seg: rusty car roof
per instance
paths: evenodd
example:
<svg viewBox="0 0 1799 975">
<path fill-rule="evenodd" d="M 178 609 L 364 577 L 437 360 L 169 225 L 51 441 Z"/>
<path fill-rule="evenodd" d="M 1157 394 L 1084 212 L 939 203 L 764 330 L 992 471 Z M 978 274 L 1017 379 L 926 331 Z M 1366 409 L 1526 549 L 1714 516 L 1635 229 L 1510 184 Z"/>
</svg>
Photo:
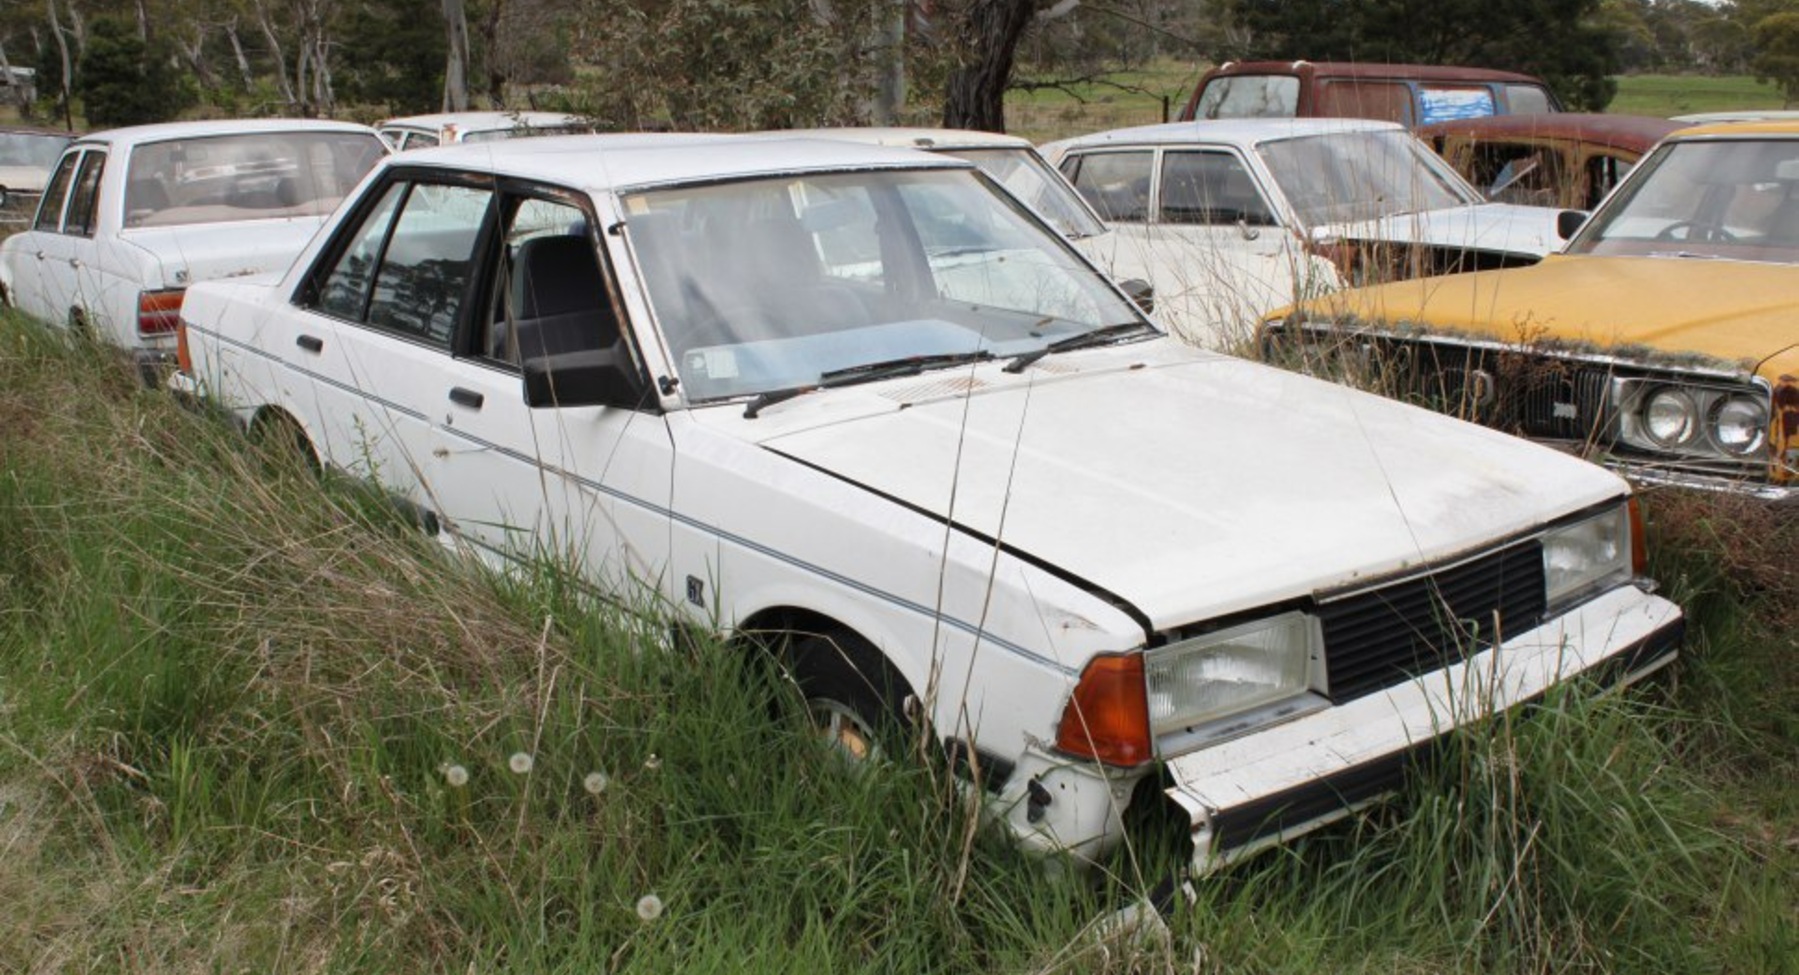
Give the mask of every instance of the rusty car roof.
<svg viewBox="0 0 1799 975">
<path fill-rule="evenodd" d="M 1355 78 L 1395 78 L 1426 81 L 1511 81 L 1541 84 L 1543 80 L 1527 74 L 1503 70 L 1471 67 L 1394 63 L 1380 63 L 1296 60 L 1292 61 L 1263 60 L 1259 61 L 1225 62 L 1212 70 L 1217 75 L 1272 73 L 1299 73 L 1303 71 Z"/>
</svg>

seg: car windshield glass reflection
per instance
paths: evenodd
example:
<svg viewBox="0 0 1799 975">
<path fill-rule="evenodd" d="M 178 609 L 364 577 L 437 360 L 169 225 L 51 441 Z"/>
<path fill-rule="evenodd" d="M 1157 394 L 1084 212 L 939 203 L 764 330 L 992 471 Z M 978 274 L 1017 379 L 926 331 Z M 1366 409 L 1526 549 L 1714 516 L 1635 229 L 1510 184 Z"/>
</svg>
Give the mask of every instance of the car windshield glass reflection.
<svg viewBox="0 0 1799 975">
<path fill-rule="evenodd" d="M 1010 149 L 965 149 L 949 150 L 950 154 L 972 161 L 1015 196 L 1035 209 L 1065 235 L 1075 239 L 1103 234 L 1106 229 L 1091 213 L 1075 191 L 1038 156 L 1027 148 Z"/>
<path fill-rule="evenodd" d="M 664 341 L 677 361 L 683 387 L 693 400 L 742 396 L 815 384 L 824 376 L 867 364 L 921 357 L 948 364 L 986 355 L 1015 356 L 1096 328 L 1142 320 L 1136 309 L 1025 211 L 967 170 L 921 172 L 874 171 L 740 182 L 644 193 L 627 199 L 627 228 Z"/>
<path fill-rule="evenodd" d="M 1651 167 L 1617 197 L 1568 248 L 1570 253 L 1729 259 L 1799 264 L 1799 139 L 1684 142 L 1670 144 L 1645 165 Z"/>
<path fill-rule="evenodd" d="M 1444 163 L 1408 133 L 1390 130 L 1335 133 L 1263 143 L 1258 149 L 1287 199 L 1306 227 L 1387 217 L 1481 202 L 1480 197 L 1447 170 Z"/>
</svg>

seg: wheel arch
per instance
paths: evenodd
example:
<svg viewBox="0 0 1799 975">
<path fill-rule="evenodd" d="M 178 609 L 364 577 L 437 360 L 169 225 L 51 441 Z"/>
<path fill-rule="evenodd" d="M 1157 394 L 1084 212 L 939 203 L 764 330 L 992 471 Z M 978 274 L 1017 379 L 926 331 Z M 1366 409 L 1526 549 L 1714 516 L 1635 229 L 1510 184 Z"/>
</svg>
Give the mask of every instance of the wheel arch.
<svg viewBox="0 0 1799 975">
<path fill-rule="evenodd" d="M 279 404 L 265 404 L 255 408 L 246 424 L 246 432 L 253 442 L 267 443 L 271 437 L 284 434 L 290 438 L 293 446 L 300 452 L 301 458 L 309 468 L 315 471 L 323 470 L 324 462 L 313 437 L 301 420 Z"/>
</svg>

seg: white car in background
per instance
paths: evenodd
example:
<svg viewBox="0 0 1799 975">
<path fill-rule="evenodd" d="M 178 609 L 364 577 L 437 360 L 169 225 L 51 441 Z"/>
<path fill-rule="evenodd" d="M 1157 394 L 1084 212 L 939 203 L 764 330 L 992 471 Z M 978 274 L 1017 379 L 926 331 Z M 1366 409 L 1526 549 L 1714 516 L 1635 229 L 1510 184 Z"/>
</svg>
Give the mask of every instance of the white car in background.
<svg viewBox="0 0 1799 975">
<path fill-rule="evenodd" d="M 73 136 L 64 132 L 7 126 L 0 128 L 0 231 L 29 222 L 56 162 Z"/>
<path fill-rule="evenodd" d="M 595 130 L 591 120 L 576 114 L 536 111 L 463 111 L 391 118 L 378 123 L 375 128 L 396 152 L 467 142 L 483 142 L 517 137 L 591 133 Z"/>
<path fill-rule="evenodd" d="M 286 268 L 340 201 L 388 150 L 370 127 L 348 123 L 305 120 L 189 121 L 118 129 L 86 135 L 70 144 L 59 159 L 30 228 L 0 242 L 0 292 L 14 307 L 50 322 L 85 329 L 132 353 L 149 377 L 158 363 L 173 361 L 176 324 L 186 287 L 198 281 Z"/>
<path fill-rule="evenodd" d="M 1272 261 L 1244 249 L 1214 249 L 1201 254 L 1172 255 L 1167 249 L 1146 246 L 1138 236 L 1115 232 L 1031 142 L 1020 137 L 972 130 L 913 128 L 836 128 L 795 131 L 791 134 L 938 152 L 972 161 L 1065 234 L 1083 254 L 1107 272 L 1176 335 L 1193 344 L 1226 350 L 1250 335 L 1249 328 L 1265 314 L 1294 301 L 1332 291 L 1342 283 L 1333 264 L 1315 255 L 1297 255 L 1291 260 Z"/>
<path fill-rule="evenodd" d="M 1272 270 L 1251 280 L 1277 280 L 1284 269 L 1289 283 L 1285 295 L 1255 293 L 1243 304 L 1269 310 L 1331 290 L 1342 282 L 1363 283 L 1421 274 L 1527 265 L 1560 247 L 1556 209 L 1491 203 L 1398 123 L 1351 119 L 1282 119 L 1181 122 L 1107 131 L 1048 144 L 1044 151 L 1120 236 L 1120 245 L 1140 248 L 1162 273 L 1194 279 L 1196 288 L 1219 276 L 1219 254 L 1249 255 Z M 1227 345 L 1250 340 L 1259 321 L 1232 314 Z M 1342 275 L 1321 280 L 1314 258 L 1322 258 Z M 1159 278 L 1152 280 L 1158 296 L 1172 290 Z"/>
<path fill-rule="evenodd" d="M 220 403 L 251 432 L 378 483 L 455 546 L 501 561 L 563 552 L 591 584 L 664 627 L 721 633 L 748 652 L 778 653 L 823 737 L 852 757 L 871 756 L 903 726 L 942 745 L 997 819 L 1031 849 L 1095 858 L 1122 843 L 1128 806 L 1170 813 L 1196 869 L 1208 869 L 1338 818 L 1398 786 L 1408 763 L 1450 730 L 1580 676 L 1627 681 L 1673 658 L 1683 618 L 1642 580 L 1627 485 L 1596 466 L 1450 417 L 1171 340 L 1031 210 L 961 160 L 872 146 L 767 137 L 637 135 L 554 138 L 391 156 L 284 275 L 200 284 L 182 309 L 186 357 L 175 388 Z"/>
</svg>

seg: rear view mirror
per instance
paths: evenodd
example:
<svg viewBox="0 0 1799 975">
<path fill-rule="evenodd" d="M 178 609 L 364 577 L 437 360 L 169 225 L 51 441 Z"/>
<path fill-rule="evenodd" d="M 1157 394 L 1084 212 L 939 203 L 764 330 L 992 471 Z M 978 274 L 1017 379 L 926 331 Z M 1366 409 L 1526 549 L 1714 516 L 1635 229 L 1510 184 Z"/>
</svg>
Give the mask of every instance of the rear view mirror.
<svg viewBox="0 0 1799 975">
<path fill-rule="evenodd" d="M 1566 210 L 1559 213 L 1557 219 L 1557 234 L 1563 241 L 1571 239 L 1585 223 L 1589 216 L 1587 212 L 1575 210 Z"/>
<path fill-rule="evenodd" d="M 1133 278 L 1118 282 L 1118 286 L 1132 301 L 1142 311 L 1147 314 L 1154 311 L 1154 287 L 1144 279 Z"/>
</svg>

